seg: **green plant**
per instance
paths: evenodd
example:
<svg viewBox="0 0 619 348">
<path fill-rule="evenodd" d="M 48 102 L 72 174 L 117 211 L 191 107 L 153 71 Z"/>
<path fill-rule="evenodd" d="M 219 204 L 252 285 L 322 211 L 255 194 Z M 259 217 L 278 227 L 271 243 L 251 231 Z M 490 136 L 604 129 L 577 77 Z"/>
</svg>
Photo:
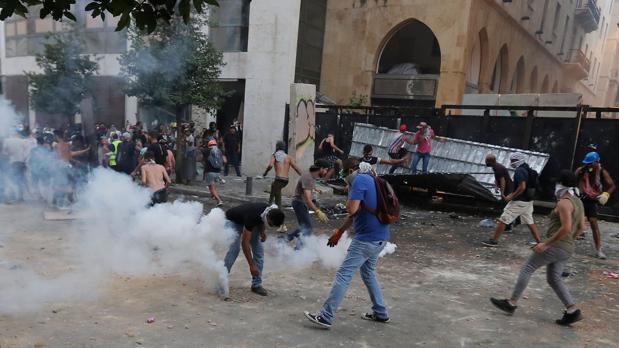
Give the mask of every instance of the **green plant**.
<svg viewBox="0 0 619 348">
<path fill-rule="evenodd" d="M 44 44 L 44 51 L 36 56 L 37 65 L 41 68 L 42 73 L 26 72 L 30 87 L 30 97 L 35 110 L 41 111 L 51 114 L 60 114 L 70 119 L 79 111 L 81 100 L 92 95 L 92 77 L 97 71 L 98 63 L 86 55 L 82 54 L 84 50 L 83 43 L 74 31 L 63 33 L 56 33 L 48 36 L 48 42 Z"/>
</svg>

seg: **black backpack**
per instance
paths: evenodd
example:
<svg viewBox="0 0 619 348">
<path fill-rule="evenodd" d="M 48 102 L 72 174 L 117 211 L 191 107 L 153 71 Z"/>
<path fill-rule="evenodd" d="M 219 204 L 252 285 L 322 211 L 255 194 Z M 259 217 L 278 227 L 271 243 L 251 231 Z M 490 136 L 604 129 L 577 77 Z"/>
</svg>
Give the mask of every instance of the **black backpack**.
<svg viewBox="0 0 619 348">
<path fill-rule="evenodd" d="M 533 200 L 540 186 L 539 181 L 539 174 L 533 169 L 528 166 L 526 167 L 528 174 L 527 189 L 525 192 L 525 194 L 527 198 Z"/>
</svg>

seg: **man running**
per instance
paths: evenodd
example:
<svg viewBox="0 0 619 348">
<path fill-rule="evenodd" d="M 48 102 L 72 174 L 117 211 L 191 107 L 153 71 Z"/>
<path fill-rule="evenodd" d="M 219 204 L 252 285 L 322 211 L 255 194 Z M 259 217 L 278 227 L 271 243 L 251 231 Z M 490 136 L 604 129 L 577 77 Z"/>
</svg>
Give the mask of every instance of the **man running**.
<svg viewBox="0 0 619 348">
<path fill-rule="evenodd" d="M 353 216 L 352 222 L 355 232 L 353 240 L 348 249 L 346 257 L 337 272 L 332 289 L 320 312 L 315 314 L 304 312 L 307 319 L 318 326 L 327 329 L 331 327 L 336 312 L 348 289 L 353 277 L 359 269 L 361 273 L 361 278 L 367 288 L 373 305 L 372 312 L 363 314 L 363 319 L 384 323 L 389 322 L 389 318 L 380 285 L 376 277 L 376 268 L 379 254 L 384 248 L 390 237 L 389 225 L 381 223 L 375 214 L 371 213 L 370 209 L 375 210 L 378 205 L 376 185 L 369 165 L 361 162 L 358 174 L 353 182 L 347 203 L 347 209 L 349 216 Z M 343 233 L 350 226 L 350 219 L 348 219 L 343 227 L 335 231 L 334 235 L 329 239 L 328 246 L 333 247 L 337 244 Z"/>
<path fill-rule="evenodd" d="M 494 174 L 495 180 L 495 185 L 499 191 L 502 199 L 505 200 L 506 196 L 513 192 L 513 182 L 509 175 L 507 168 L 501 164 L 497 162 L 496 157 L 494 154 L 491 153 L 486 156 L 485 161 L 486 166 L 492 168 Z M 506 231 L 512 231 L 512 224 L 506 225 Z M 513 224 L 517 224 L 518 223 L 517 219 Z"/>
<path fill-rule="evenodd" d="M 216 185 L 216 181 L 224 165 L 225 165 L 222 152 L 219 148 L 216 140 L 212 139 L 207 142 L 208 147 L 202 152 L 205 159 L 205 165 L 204 172 L 205 170 L 204 181 L 206 185 L 207 185 L 212 196 L 217 202 L 217 206 L 223 205 L 223 201 L 219 195 Z"/>
<path fill-rule="evenodd" d="M 562 280 L 562 273 L 565 266 L 575 249 L 574 239 L 583 231 L 585 223 L 584 210 L 583 204 L 578 197 L 577 180 L 575 175 L 568 170 L 563 170 L 555 188 L 555 195 L 557 199 L 557 204 L 550 216 L 550 225 L 547 232 L 547 239 L 537 244 L 526 263 L 522 268 L 516 284 L 510 299 L 490 299 L 493 305 L 505 312 L 513 314 L 517 308 L 517 302 L 526 288 L 533 273 L 542 266 L 546 266 L 547 272 L 547 281 L 566 308 L 562 318 L 555 320 L 557 324 L 567 326 L 582 319 L 581 311 L 576 305 L 569 291 Z"/>
<path fill-rule="evenodd" d="M 310 167 L 309 172 L 303 173 L 298 180 L 293 199 L 292 204 L 299 226 L 297 229 L 287 235 L 289 242 L 296 238 L 300 238 L 301 235 L 306 236 L 311 235 L 313 231 L 313 226 L 309 211 L 310 209 L 314 211 L 316 216 L 320 221 L 324 222 L 328 221 L 327 215 L 318 208 L 313 201 L 313 192 L 315 188 L 316 179 L 320 177 L 324 177 L 329 169 L 329 164 L 324 161 L 320 160 Z M 297 247 L 301 247 L 298 243 Z"/>
<path fill-rule="evenodd" d="M 534 222 L 533 217 L 533 205 L 534 187 L 533 182 L 537 173 L 529 167 L 526 162 L 527 156 L 519 151 L 510 155 L 510 166 L 515 169 L 514 180 L 514 184 L 515 190 L 504 198 L 507 203 L 500 218 L 495 231 L 494 237 L 482 242 L 483 246 L 493 247 L 497 247 L 499 238 L 505 230 L 507 225 L 513 223 L 516 218 L 520 217 L 523 223 L 527 224 L 535 241 L 539 243 L 541 241 L 537 227 Z"/>
<path fill-rule="evenodd" d="M 224 259 L 224 263 L 229 273 L 233 265 L 236 260 L 241 248 L 247 261 L 252 278 L 251 291 L 262 296 L 267 296 L 267 292 L 262 286 L 262 277 L 264 254 L 263 244 L 267 240 L 266 230 L 266 226 L 278 227 L 284 223 L 285 216 L 283 212 L 274 205 L 270 206 L 264 203 L 248 203 L 229 209 L 226 213 L 226 226 L 234 229 L 238 234 L 229 249 Z M 227 289 L 219 288 L 220 295 L 227 299 L 229 294 Z"/>
<path fill-rule="evenodd" d="M 589 152 L 582 162 L 584 166 L 580 167 L 575 171 L 578 178 L 578 183 L 586 216 L 590 224 L 595 245 L 596 257 L 602 259 L 607 259 L 601 248 L 602 244 L 601 235 L 597 217 L 598 209 L 598 205 L 606 205 L 610 196 L 616 189 L 614 182 L 608 171 L 602 167 L 600 162 L 601 158 L 597 152 Z"/>
<path fill-rule="evenodd" d="M 153 191 L 151 206 L 161 203 L 167 202 L 167 187 L 172 183 L 164 166 L 156 163 L 154 159 L 154 154 L 150 151 L 146 151 L 144 158 L 145 163 L 141 167 L 141 177 L 142 183 Z"/>
<path fill-rule="evenodd" d="M 289 155 L 285 152 L 285 145 L 283 141 L 278 141 L 276 144 L 276 151 L 271 157 L 270 161 L 263 175 L 265 177 L 274 166 L 275 168 L 275 179 L 271 186 L 271 191 L 269 199 L 269 204 L 274 202 L 278 207 L 282 208 L 282 196 L 281 192 L 284 187 L 286 187 L 289 181 L 289 171 L 291 167 L 300 175 L 302 174 L 293 157 Z"/>
</svg>

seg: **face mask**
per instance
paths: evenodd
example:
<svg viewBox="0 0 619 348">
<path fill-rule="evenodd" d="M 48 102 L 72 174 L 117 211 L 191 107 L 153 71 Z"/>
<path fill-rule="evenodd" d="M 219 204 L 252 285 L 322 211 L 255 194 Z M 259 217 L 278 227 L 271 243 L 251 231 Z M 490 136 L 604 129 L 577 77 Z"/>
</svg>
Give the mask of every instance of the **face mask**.
<svg viewBox="0 0 619 348">
<path fill-rule="evenodd" d="M 511 161 L 510 166 L 515 169 L 515 167 L 516 169 L 519 165 L 518 161 L 514 161 L 516 162 L 512 162 Z"/>
<path fill-rule="evenodd" d="M 556 183 L 555 188 L 555 196 L 557 200 L 567 193 L 569 193 L 574 196 L 578 196 L 580 193 L 579 189 L 575 187 L 567 187 L 563 185 L 560 183 Z"/>
<path fill-rule="evenodd" d="M 555 186 L 555 195 L 556 199 L 560 199 L 569 189 L 569 188 L 559 183 L 558 182 Z"/>
</svg>

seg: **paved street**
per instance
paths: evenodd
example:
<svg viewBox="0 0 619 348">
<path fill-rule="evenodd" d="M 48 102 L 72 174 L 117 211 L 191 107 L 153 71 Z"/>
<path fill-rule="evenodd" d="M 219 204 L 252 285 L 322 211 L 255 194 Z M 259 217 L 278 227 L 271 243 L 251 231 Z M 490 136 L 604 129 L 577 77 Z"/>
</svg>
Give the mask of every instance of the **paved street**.
<svg viewBox="0 0 619 348">
<path fill-rule="evenodd" d="M 483 217 L 459 215 L 406 208 L 403 220 L 394 226 L 392 241 L 398 245 L 397 252 L 379 260 L 379 274 L 392 320 L 388 325 L 361 320 L 360 315 L 371 307 L 365 288 L 357 275 L 330 331 L 315 330 L 303 316 L 303 310 L 318 310 L 328 292 L 336 270 L 316 264 L 306 269 L 291 269 L 285 266 L 265 268 L 265 287 L 272 292 L 264 299 L 250 292 L 248 274 L 242 255 L 233 268 L 230 281 L 232 301 L 225 302 L 215 296 L 212 285 L 198 279 L 199 269 L 192 269 L 196 277 L 173 274 L 142 277 L 111 276 L 88 296 L 62 296 L 62 292 L 73 293 L 75 289 L 60 289 L 61 295 L 47 303 L 15 313 L 0 314 L 0 347 L 245 347 L 260 346 L 283 347 L 407 347 L 416 346 L 439 347 L 559 347 L 614 347 L 619 345 L 616 323 L 619 316 L 619 281 L 603 276 L 603 270 L 619 270 L 619 225 L 603 223 L 609 261 L 592 259 L 590 241 L 580 241 L 567 283 L 576 299 L 581 302 L 585 320 L 570 328 L 558 327 L 553 321 L 561 316 L 561 304 L 546 284 L 543 272 L 535 275 L 515 316 L 509 317 L 495 310 L 488 301 L 489 296 L 508 296 L 518 271 L 528 252 L 528 232 L 522 226 L 505 238 L 499 249 L 482 248 L 477 241 L 490 234 L 489 230 L 476 226 Z M 0 276 L 5 279 L 16 279 L 11 273 L 31 270 L 49 280 L 72 272 L 77 238 L 84 228 L 98 227 L 69 221 L 45 221 L 42 216 L 46 208 L 35 205 L 2 205 L 0 212 L 0 232 Z M 227 206 L 231 206 L 243 198 L 232 178 L 222 189 Z M 317 225 L 319 234 L 327 233 L 340 222 Z M 213 202 L 186 194 L 183 198 L 205 201 L 205 212 L 212 208 Z M 295 226 L 293 214 L 287 210 L 288 227 Z M 1 287 L 19 287 L 24 285 L 0 282 Z M 40 291 L 57 291 L 48 287 L 41 281 Z M 155 323 L 146 323 L 148 317 L 155 317 Z M 332 203 L 339 198 L 333 197 L 325 200 Z M 270 239 L 277 236 L 272 230 Z"/>
</svg>

